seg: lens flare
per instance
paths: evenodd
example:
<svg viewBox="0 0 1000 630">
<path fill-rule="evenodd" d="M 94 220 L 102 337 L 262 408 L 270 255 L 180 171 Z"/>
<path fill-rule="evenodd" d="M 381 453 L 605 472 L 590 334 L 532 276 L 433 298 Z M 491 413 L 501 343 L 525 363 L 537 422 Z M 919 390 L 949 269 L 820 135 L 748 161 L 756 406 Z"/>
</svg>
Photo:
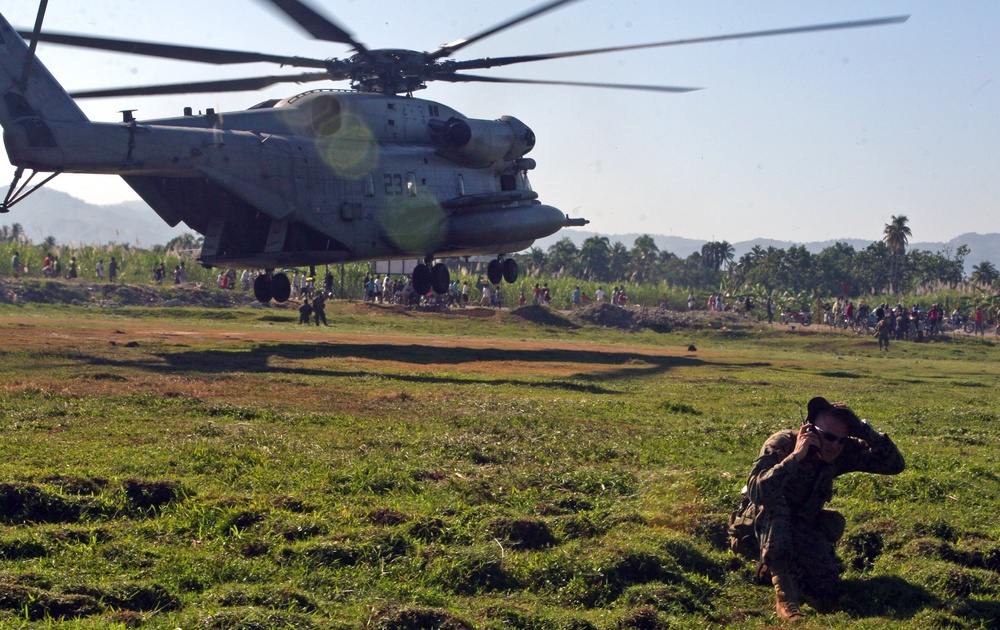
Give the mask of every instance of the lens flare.
<svg viewBox="0 0 1000 630">
<path fill-rule="evenodd" d="M 345 112 L 340 117 L 339 129 L 334 134 L 317 139 L 317 146 L 325 162 L 339 176 L 352 179 L 356 179 L 373 170 L 378 163 L 378 145 L 371 130 L 360 118 L 353 114 Z"/>
<path fill-rule="evenodd" d="M 444 241 L 447 231 L 447 222 L 445 214 L 441 207 L 433 197 L 426 195 L 419 195 L 405 198 L 382 214 L 381 219 L 383 235 L 402 252 L 419 255 L 436 252 Z"/>
</svg>

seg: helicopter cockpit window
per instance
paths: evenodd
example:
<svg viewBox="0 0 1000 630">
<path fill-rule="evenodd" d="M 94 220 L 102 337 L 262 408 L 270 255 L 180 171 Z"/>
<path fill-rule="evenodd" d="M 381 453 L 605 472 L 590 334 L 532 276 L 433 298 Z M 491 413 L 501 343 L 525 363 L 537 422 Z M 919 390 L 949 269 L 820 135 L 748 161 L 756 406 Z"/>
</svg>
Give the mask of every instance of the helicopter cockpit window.
<svg viewBox="0 0 1000 630">
<path fill-rule="evenodd" d="M 410 171 L 407 175 L 406 185 L 409 196 L 414 197 L 417 195 L 417 184 L 415 174 Z"/>
<path fill-rule="evenodd" d="M 340 129 L 341 123 L 341 108 L 339 102 L 335 97 L 322 95 L 314 98 L 310 105 L 311 110 L 310 114 L 313 129 L 316 134 L 320 136 L 329 136 L 334 134 Z"/>
<path fill-rule="evenodd" d="M 501 191 L 508 191 L 515 190 L 517 189 L 515 176 L 511 174 L 500 175 Z"/>
</svg>

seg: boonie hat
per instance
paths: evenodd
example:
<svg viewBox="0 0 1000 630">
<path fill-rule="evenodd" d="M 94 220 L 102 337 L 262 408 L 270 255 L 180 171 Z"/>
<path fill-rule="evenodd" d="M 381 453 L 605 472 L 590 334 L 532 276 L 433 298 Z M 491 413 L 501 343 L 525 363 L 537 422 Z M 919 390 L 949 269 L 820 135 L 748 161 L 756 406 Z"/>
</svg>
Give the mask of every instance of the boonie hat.
<svg viewBox="0 0 1000 630">
<path fill-rule="evenodd" d="M 817 417 L 822 413 L 833 410 L 838 418 L 848 423 L 848 427 L 853 431 L 857 423 L 860 423 L 860 419 L 843 403 L 831 403 L 823 397 L 818 396 L 809 400 L 807 407 L 807 416 L 805 422 L 809 424 L 814 424 Z"/>
</svg>

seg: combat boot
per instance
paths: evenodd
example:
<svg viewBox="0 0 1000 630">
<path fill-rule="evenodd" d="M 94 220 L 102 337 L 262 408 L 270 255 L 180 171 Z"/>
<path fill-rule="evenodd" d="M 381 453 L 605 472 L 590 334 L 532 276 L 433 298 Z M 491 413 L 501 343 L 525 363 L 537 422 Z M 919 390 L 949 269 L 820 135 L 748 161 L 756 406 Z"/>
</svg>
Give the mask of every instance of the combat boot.
<svg viewBox="0 0 1000 630">
<path fill-rule="evenodd" d="M 801 610 L 799 600 L 799 595 L 794 580 L 778 575 L 773 575 L 772 580 L 776 594 L 776 611 L 778 616 L 782 621 L 790 623 L 797 623 L 805 617 Z"/>
</svg>

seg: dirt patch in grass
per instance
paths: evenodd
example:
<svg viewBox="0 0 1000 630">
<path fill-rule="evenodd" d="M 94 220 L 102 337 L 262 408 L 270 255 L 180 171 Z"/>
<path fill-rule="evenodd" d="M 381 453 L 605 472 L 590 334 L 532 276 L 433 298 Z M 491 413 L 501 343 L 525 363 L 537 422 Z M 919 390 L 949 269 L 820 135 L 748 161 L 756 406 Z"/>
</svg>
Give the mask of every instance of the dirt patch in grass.
<svg viewBox="0 0 1000 630">
<path fill-rule="evenodd" d="M 475 626 L 454 614 L 450 612 L 438 609 L 408 606 L 399 608 L 386 608 L 374 611 L 369 622 L 369 627 L 378 630 L 472 630 Z"/>
<path fill-rule="evenodd" d="M 556 541 L 547 523 L 539 519 L 499 517 L 491 521 L 488 525 L 490 536 L 522 549 L 536 550 L 551 546 Z"/>
<path fill-rule="evenodd" d="M 103 608 L 97 600 L 89 595 L 52 593 L 46 590 L 14 583 L 0 583 L 0 609 L 14 612 L 23 618 L 33 621 L 49 618 L 66 619 L 90 616 L 102 612 Z"/>
<path fill-rule="evenodd" d="M 186 493 L 179 482 L 171 481 L 147 481 L 136 479 L 128 479 L 123 482 L 123 487 L 131 503 L 136 507 L 143 510 L 158 508 L 184 497 Z"/>
<path fill-rule="evenodd" d="M 378 526 L 393 526 L 402 524 L 408 521 L 409 517 L 401 512 L 387 508 L 378 508 L 369 512 L 366 519 L 372 524 Z"/>
<path fill-rule="evenodd" d="M 77 502 L 47 491 L 34 484 L 21 484 L 1 483 L 0 488 L 0 522 L 9 524 L 28 523 L 66 523 L 79 521 L 82 513 L 81 505 Z"/>
</svg>

